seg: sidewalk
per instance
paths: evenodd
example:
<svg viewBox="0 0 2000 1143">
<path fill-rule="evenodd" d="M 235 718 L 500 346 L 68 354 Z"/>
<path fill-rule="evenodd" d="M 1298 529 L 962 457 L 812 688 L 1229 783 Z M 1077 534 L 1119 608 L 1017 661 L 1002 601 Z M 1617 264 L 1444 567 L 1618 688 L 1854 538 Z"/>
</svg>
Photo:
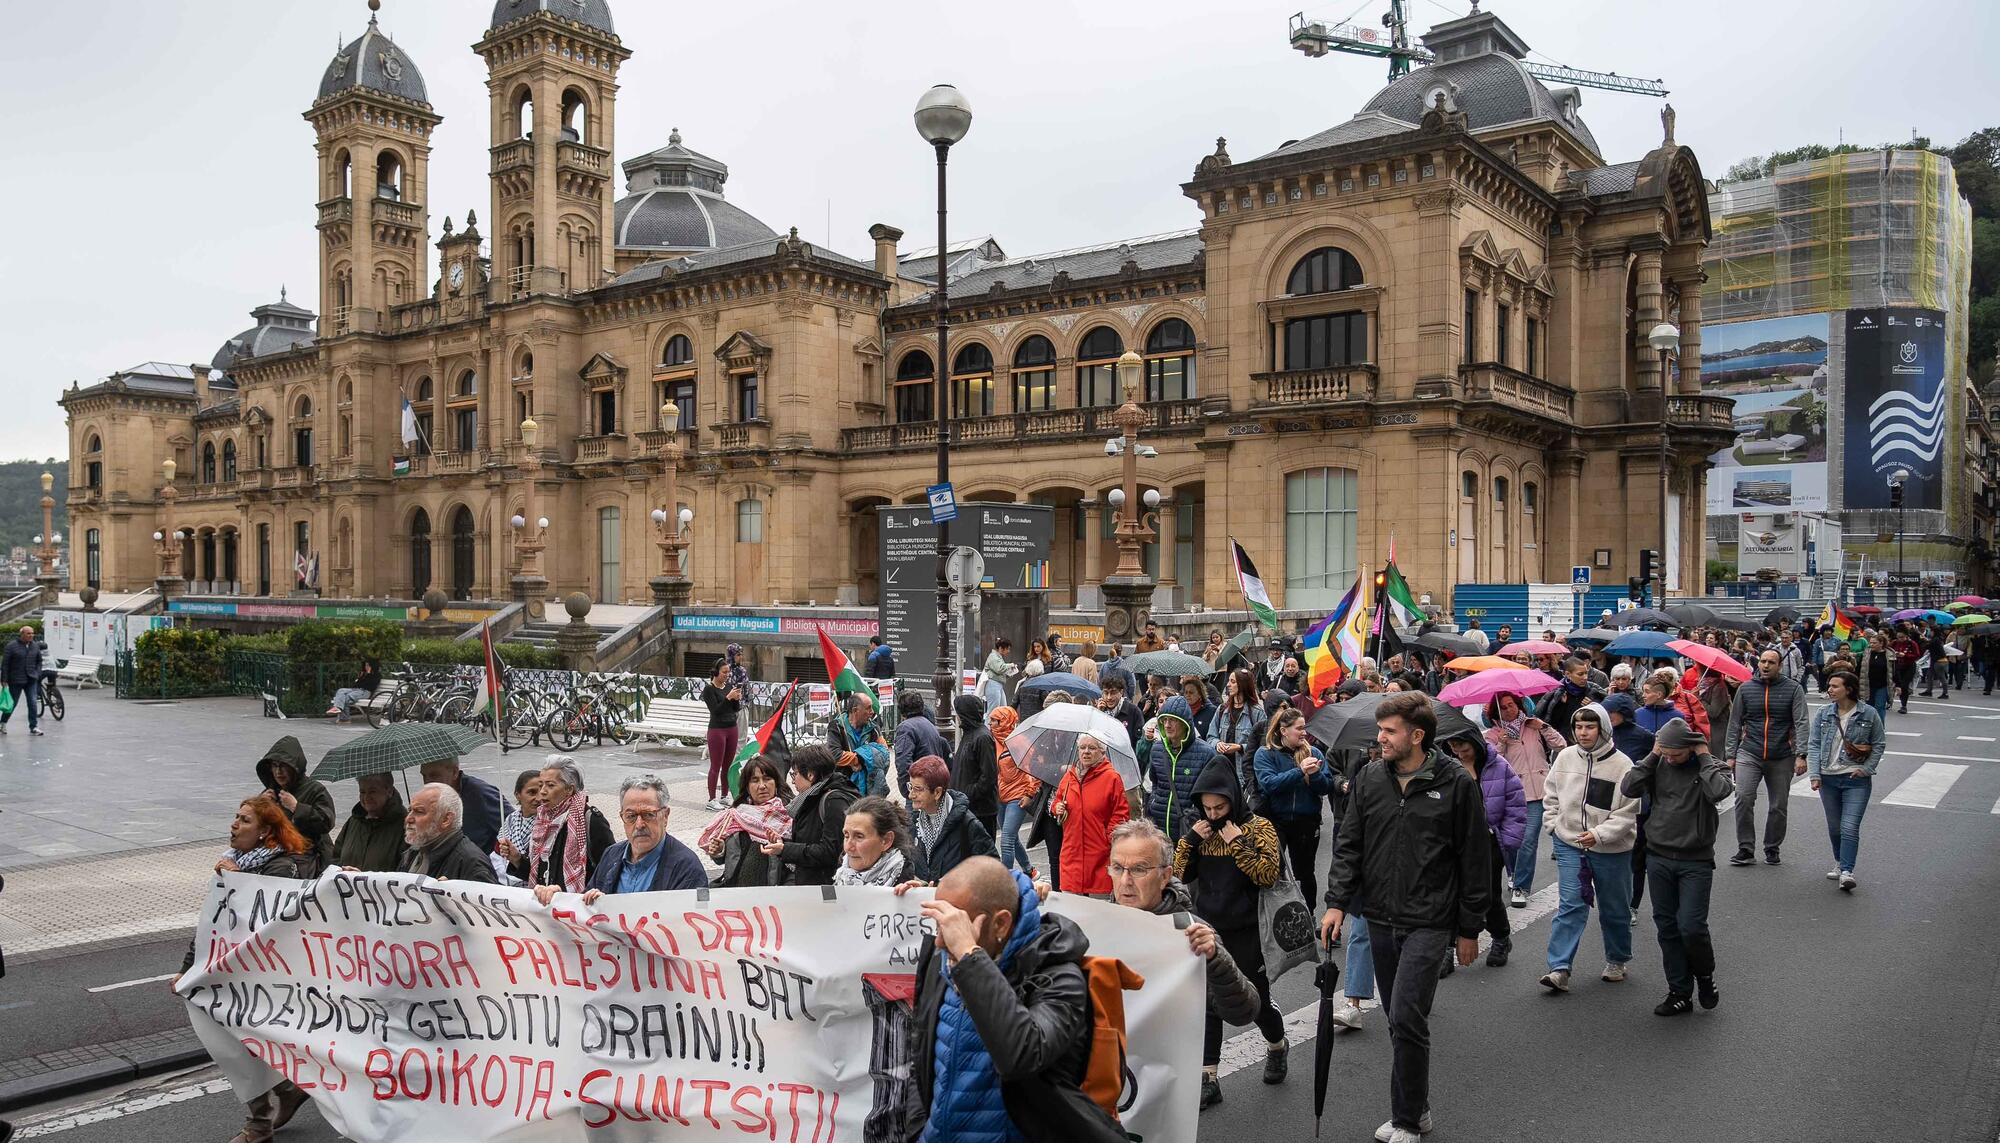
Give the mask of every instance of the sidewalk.
<svg viewBox="0 0 2000 1143">
<path fill-rule="evenodd" d="M 255 699 L 220 698 L 166 703 L 116 699 L 107 691 L 65 692 L 69 715 L 63 723 L 45 722 L 46 737 L 29 737 L 16 719 L 0 741 L 0 869 L 8 881 L 0 897 L 0 948 L 15 956 L 191 929 L 238 801 L 258 792 L 254 763 L 278 736 L 296 735 L 313 765 L 330 747 L 368 730 L 364 722 L 342 725 L 321 719 L 266 720 Z M 617 826 L 616 786 L 627 776 L 655 772 L 670 785 L 670 832 L 691 846 L 707 820 L 704 764 L 698 750 L 647 743 L 575 751 L 592 802 Z M 546 749 L 503 754 L 489 745 L 464 758 L 463 767 L 511 794 L 517 773 L 540 765 Z M 355 806 L 355 783 L 330 784 L 343 822 Z"/>
</svg>

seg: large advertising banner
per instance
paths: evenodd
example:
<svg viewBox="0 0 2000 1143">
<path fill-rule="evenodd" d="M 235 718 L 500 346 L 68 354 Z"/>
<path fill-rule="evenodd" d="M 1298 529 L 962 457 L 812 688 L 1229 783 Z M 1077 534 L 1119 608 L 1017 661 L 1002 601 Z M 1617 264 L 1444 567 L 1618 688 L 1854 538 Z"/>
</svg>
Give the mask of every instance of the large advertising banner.
<svg viewBox="0 0 2000 1143">
<path fill-rule="evenodd" d="M 1829 339 L 1831 314 L 1810 314 L 1703 326 L 1702 392 L 1734 398 L 1735 441 L 1709 458 L 1714 467 L 1709 478 L 1709 514 L 1725 514 L 1759 510 L 1824 511 L 1828 508 Z"/>
<path fill-rule="evenodd" d="M 1904 508 L 1937 510 L 1943 507 L 1949 393 L 1944 385 L 1946 344 L 1943 316 L 1939 311 L 1914 308 L 1880 308 L 1846 311 L 1843 507 L 1850 509 L 1881 509 L 1890 507 L 1890 480 L 1899 471 L 1906 471 Z"/>
<path fill-rule="evenodd" d="M 928 926 L 919 909 L 932 890 L 797 887 L 609 895 L 588 906 L 567 893 L 543 908 L 528 891 L 413 876 L 332 872 L 306 883 L 230 873 L 217 877 L 197 925 L 195 966 L 176 983 L 195 1031 L 239 1097 L 247 1101 L 286 1077 L 304 1089 L 343 1138 L 448 1143 L 755 1139 L 791 1143 L 885 1143 L 902 1139 L 900 1107 L 909 1078 L 917 961 Z M 1121 992 L 1128 1053 L 1120 1123 L 1147 1143 L 1193 1143 L 1206 971 L 1174 919 L 1057 892 L 1044 905 L 1082 927 L 1092 957 L 1116 959 L 1139 978 Z"/>
</svg>

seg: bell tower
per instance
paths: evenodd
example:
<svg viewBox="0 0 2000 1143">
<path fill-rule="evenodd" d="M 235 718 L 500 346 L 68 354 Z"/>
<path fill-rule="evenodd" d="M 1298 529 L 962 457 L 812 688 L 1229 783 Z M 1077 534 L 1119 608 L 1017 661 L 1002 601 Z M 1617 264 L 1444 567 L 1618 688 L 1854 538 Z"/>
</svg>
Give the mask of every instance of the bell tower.
<svg viewBox="0 0 2000 1143">
<path fill-rule="evenodd" d="M 364 34 L 341 49 L 323 75 L 317 98 L 304 114 L 316 131 L 319 174 L 318 227 L 320 234 L 322 337 L 384 329 L 389 308 L 428 297 L 427 202 L 429 139 L 441 120 L 428 102 L 424 82 L 414 62 L 380 30 L 375 15 L 381 0 L 369 0 L 370 18 Z"/>
<path fill-rule="evenodd" d="M 497 0 L 488 32 L 474 48 L 488 63 L 491 113 L 491 236 L 497 300 L 589 290 L 607 281 L 613 268 L 615 180 L 613 162 L 617 70 L 631 54 L 617 37 L 606 0 Z"/>
</svg>

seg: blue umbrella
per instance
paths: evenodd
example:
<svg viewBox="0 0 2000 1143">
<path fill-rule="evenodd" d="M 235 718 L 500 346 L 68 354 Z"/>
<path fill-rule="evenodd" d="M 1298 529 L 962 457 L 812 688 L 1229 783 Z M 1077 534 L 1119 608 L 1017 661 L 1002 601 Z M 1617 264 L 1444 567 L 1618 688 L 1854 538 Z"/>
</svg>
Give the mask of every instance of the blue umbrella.
<svg viewBox="0 0 2000 1143">
<path fill-rule="evenodd" d="M 1645 631 L 1630 631 L 1604 647 L 1607 654 L 1617 656 L 1671 659 L 1679 657 L 1679 653 L 1665 645 L 1678 637 L 1667 632 Z"/>
<path fill-rule="evenodd" d="M 1054 672 L 1035 676 L 1021 683 L 1018 690 L 1062 690 L 1072 694 L 1085 696 L 1093 700 L 1102 697 L 1102 690 L 1098 685 L 1070 672 Z"/>
<path fill-rule="evenodd" d="M 1951 625 L 1955 623 L 1956 617 L 1950 613 L 1940 610 L 1928 610 L 1922 613 L 1922 617 L 1944 625 Z"/>
</svg>

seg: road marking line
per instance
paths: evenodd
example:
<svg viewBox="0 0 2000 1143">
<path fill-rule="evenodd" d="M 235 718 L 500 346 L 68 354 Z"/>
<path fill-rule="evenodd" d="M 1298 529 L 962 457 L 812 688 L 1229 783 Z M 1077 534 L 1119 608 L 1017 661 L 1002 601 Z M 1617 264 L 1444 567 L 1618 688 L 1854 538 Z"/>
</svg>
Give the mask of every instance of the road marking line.
<svg viewBox="0 0 2000 1143">
<path fill-rule="evenodd" d="M 21 1139 L 41 1137 L 130 1115 L 142 1114 L 158 1108 L 230 1091 L 229 1081 L 222 1078 L 211 1078 L 132 1096 L 122 1097 L 78 1112 L 23 1123 L 18 1134 Z"/>
<path fill-rule="evenodd" d="M 1885 731 L 1885 734 L 1892 736 L 1905 737 L 1923 737 L 1922 732 Z"/>
<path fill-rule="evenodd" d="M 85 989 L 87 993 L 98 994 L 131 987 L 173 979 L 178 973 L 167 973 L 158 975 L 119 982 Z"/>
<path fill-rule="evenodd" d="M 1924 764 L 1883 800 L 1885 804 L 1890 804 L 1934 809 L 1967 767 L 1934 762 Z"/>
<path fill-rule="evenodd" d="M 1218 1065 L 1218 1079 L 1253 1065 L 1261 1066 L 1267 1048 L 1262 1032 L 1253 1027 L 1247 1031 L 1231 1037 L 1223 1045 Z M 1519 945 L 1519 936 L 1524 929 L 1554 912 L 1559 904 L 1559 884 L 1552 883 L 1543 889 L 1531 895 L 1525 908 L 1508 910 L 1510 929 Z M 1294 1046 L 1312 1043 L 1316 1037 L 1318 1005 L 1317 999 L 1285 1016 L 1286 1040 Z M 1490 943 L 1490 937 L 1482 934 L 1479 947 L 1482 958 Z M 1502 893 L 1511 893 L 1511 888 L 1503 877 Z M 1340 952 L 1344 977 L 1346 945 Z M 1380 1013 L 1379 1005 L 1368 1010 Z M 1295 972 L 1305 972 L 1307 967 L 1301 966 Z"/>
<path fill-rule="evenodd" d="M 1997 760 L 1990 756 L 1967 756 L 1905 751 L 1900 750 L 1895 752 L 1894 756 L 1900 758 L 1910 758 L 1933 759 L 1948 761 L 1983 762 L 1989 763 Z"/>
<path fill-rule="evenodd" d="M 1991 812 L 1995 815 L 2000 815 L 2000 802 L 1996 802 L 1995 806 Z"/>
<path fill-rule="evenodd" d="M 36 1002 L 30 1000 L 28 1001 L 18 1001 L 5 1004 L 0 1004 L 0 1011 L 7 1011 L 19 1009 L 31 1006 Z"/>
<path fill-rule="evenodd" d="M 1961 735 L 1956 737 L 1958 741 L 1969 741 L 1987 743 L 1991 743 L 1997 740 L 1993 737 L 1986 737 Z"/>
</svg>

